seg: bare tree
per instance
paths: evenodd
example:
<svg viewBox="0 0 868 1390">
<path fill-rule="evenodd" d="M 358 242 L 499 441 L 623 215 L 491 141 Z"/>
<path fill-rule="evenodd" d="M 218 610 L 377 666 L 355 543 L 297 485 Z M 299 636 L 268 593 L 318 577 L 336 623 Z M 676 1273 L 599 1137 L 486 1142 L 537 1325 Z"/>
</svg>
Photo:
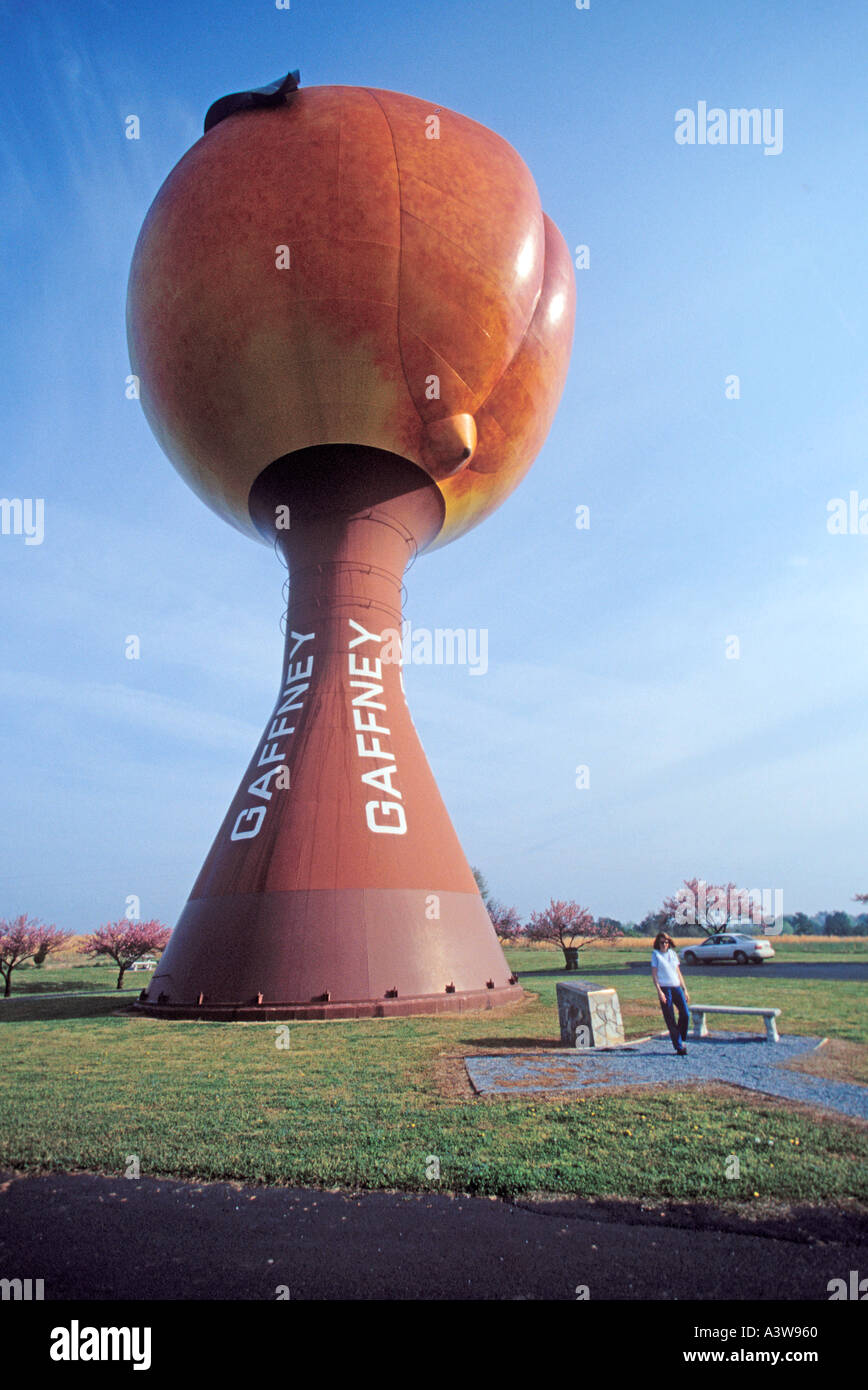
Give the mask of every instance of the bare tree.
<svg viewBox="0 0 868 1390">
<path fill-rule="evenodd" d="M 487 904 L 487 909 L 499 941 L 503 946 L 514 944 L 520 938 L 523 929 L 518 913 L 514 907 L 507 907 L 496 900 L 489 898 Z"/>
</svg>

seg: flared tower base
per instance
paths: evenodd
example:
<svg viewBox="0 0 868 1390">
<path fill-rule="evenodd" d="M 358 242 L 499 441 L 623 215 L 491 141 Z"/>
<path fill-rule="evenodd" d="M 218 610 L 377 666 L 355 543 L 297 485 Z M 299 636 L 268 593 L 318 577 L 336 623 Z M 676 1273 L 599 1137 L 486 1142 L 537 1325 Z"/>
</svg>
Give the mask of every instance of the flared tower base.
<svg viewBox="0 0 868 1390">
<path fill-rule="evenodd" d="M 250 512 L 262 532 L 281 546 L 290 570 L 290 592 L 283 676 L 275 708 L 167 948 L 137 1008 L 160 1017 L 244 1020 L 381 1017 L 487 1009 L 520 1001 L 524 993 L 511 973 L 425 757 L 405 701 L 400 660 L 402 574 L 408 562 L 438 533 L 444 507 L 438 488 L 423 471 L 397 456 L 362 447 L 337 445 L 288 456 L 263 471 L 251 492 Z"/>
</svg>

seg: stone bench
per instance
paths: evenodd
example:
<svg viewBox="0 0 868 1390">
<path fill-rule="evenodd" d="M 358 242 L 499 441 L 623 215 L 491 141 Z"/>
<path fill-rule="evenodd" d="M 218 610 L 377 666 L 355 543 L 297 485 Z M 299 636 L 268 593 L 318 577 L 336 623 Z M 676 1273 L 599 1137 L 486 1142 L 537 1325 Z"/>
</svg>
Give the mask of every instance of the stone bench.
<svg viewBox="0 0 868 1390">
<path fill-rule="evenodd" d="M 692 1037 L 705 1037 L 709 1035 L 706 1020 L 706 1014 L 721 1014 L 762 1016 L 765 1022 L 767 1042 L 775 1043 L 779 1041 L 776 1020 L 782 1010 L 778 1008 L 765 1008 L 722 1005 L 695 1005 L 691 1003 L 689 1009 L 693 1024 Z"/>
</svg>

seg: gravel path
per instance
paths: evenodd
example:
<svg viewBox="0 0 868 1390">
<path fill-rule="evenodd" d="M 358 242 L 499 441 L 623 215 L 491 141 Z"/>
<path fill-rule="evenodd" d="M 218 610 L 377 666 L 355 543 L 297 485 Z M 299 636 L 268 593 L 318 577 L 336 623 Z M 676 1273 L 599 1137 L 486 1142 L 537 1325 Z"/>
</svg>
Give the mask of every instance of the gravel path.
<svg viewBox="0 0 868 1390">
<path fill-rule="evenodd" d="M 466 1069 L 477 1093 L 549 1090 L 574 1091 L 588 1087 L 716 1081 L 738 1085 L 749 1089 L 868 1120 L 868 1087 L 845 1083 L 786 1069 L 783 1063 L 816 1049 L 822 1040 L 814 1037 L 784 1036 L 775 1045 L 741 1034 L 718 1032 L 703 1039 L 688 1038 L 688 1057 L 676 1056 L 667 1035 L 621 1048 L 608 1051 L 552 1051 L 515 1055 L 474 1056 L 466 1058 Z"/>
</svg>

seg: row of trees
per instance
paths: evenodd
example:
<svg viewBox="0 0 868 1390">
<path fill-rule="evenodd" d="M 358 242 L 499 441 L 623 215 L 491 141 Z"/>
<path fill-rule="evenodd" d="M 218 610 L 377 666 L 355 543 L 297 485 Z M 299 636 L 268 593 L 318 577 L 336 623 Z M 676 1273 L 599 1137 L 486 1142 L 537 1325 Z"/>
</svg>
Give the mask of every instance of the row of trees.
<svg viewBox="0 0 868 1390">
<path fill-rule="evenodd" d="M 863 913 L 856 916 L 840 910 L 829 912 L 821 912 L 812 917 L 801 912 L 784 916 L 784 930 L 787 934 L 796 935 L 859 936 L 868 935 L 868 914 Z"/>
<path fill-rule="evenodd" d="M 654 935 L 662 929 L 683 935 L 709 935 L 722 929 L 759 930 L 778 923 L 789 935 L 864 935 L 868 930 L 868 912 L 855 915 L 843 911 L 821 912 L 812 917 L 802 912 L 784 915 L 781 909 L 782 894 L 768 890 L 749 892 L 730 882 L 725 885 L 713 885 L 703 879 L 687 879 L 675 895 L 665 900 L 661 908 L 648 914 L 638 926 L 637 934 Z M 868 894 L 856 894 L 853 901 L 868 904 Z"/>
<path fill-rule="evenodd" d="M 516 910 L 492 898 L 481 871 L 472 870 L 500 942 L 506 946 L 523 940 L 533 943 L 554 943 L 563 949 L 568 964 L 576 951 L 593 942 L 613 941 L 624 935 L 653 936 L 662 930 L 681 935 L 709 935 L 731 925 L 761 927 L 768 924 L 768 914 L 763 903 L 732 883 L 716 886 L 699 879 L 684 880 L 682 888 L 637 924 L 625 924 L 610 917 L 596 917 L 578 902 L 551 899 L 548 908 L 531 914 L 527 922 L 522 923 Z M 100 928 L 76 944 L 80 953 L 111 958 L 118 967 L 116 988 L 121 990 L 125 971 L 142 956 L 164 950 L 171 931 L 156 919 L 144 922 L 123 918 Z M 10 996 L 13 970 L 29 959 L 38 966 L 70 940 L 70 933 L 23 914 L 9 921 L 0 918 L 0 975 L 4 982 L 4 997 Z M 868 931 L 868 913 L 855 918 L 842 910 L 810 917 L 801 912 L 783 918 L 786 931 L 796 934 L 856 935 Z M 855 895 L 854 901 L 868 903 L 867 893 Z"/>
<path fill-rule="evenodd" d="M 143 955 L 164 950 L 171 932 L 163 924 L 155 920 L 144 922 L 125 919 L 107 924 L 77 943 L 76 948 L 81 954 L 110 957 L 118 967 L 116 988 L 121 989 L 125 971 Z M 0 918 L 0 974 L 4 982 L 4 998 L 11 994 L 12 974 L 16 967 L 29 960 L 41 966 L 49 955 L 58 951 L 69 942 L 71 934 L 53 925 L 46 925 L 36 918 L 21 915 L 9 921 Z"/>
<path fill-rule="evenodd" d="M 542 942 L 560 945 L 569 964 L 572 953 L 593 942 L 613 941 L 621 936 L 655 937 L 662 930 L 678 936 L 709 935 L 726 928 L 759 931 L 775 922 L 769 895 L 753 895 L 731 883 L 716 886 L 701 879 L 684 880 L 682 887 L 640 922 L 623 924 L 612 917 L 595 917 L 588 909 L 573 901 L 551 900 L 548 909 L 532 913 L 527 922 L 522 923 L 516 910 L 492 898 L 483 875 L 475 868 L 473 873 L 499 939 L 503 945 Z M 868 913 L 855 917 L 840 910 L 811 917 L 801 913 L 783 917 L 783 928 L 789 934 L 868 935 Z M 868 894 L 859 894 L 853 900 L 868 903 Z"/>
</svg>

